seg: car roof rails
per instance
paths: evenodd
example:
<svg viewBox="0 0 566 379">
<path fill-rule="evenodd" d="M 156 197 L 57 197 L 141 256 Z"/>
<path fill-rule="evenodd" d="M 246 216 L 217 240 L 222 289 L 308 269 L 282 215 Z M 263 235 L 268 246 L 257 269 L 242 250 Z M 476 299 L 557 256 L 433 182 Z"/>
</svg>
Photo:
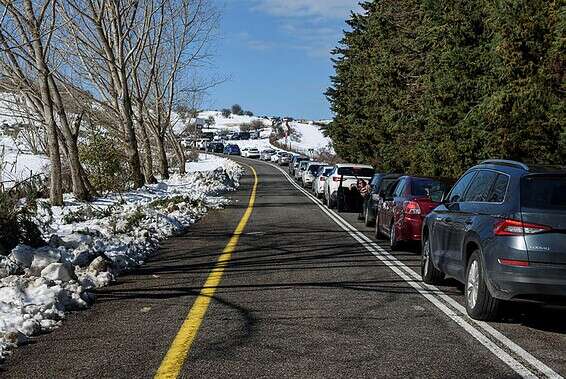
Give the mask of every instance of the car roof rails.
<svg viewBox="0 0 566 379">
<path fill-rule="evenodd" d="M 485 160 L 480 163 L 481 164 L 489 164 L 505 166 L 517 168 L 529 171 L 529 166 L 523 163 L 515 161 L 509 160 L 495 159 L 491 159 L 489 160 Z"/>
</svg>

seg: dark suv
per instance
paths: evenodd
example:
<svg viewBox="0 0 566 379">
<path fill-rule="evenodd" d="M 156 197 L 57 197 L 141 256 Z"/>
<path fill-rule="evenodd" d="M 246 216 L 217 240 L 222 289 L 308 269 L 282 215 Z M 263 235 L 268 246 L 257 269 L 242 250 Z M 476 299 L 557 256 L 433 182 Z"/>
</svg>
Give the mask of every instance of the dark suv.
<svg viewBox="0 0 566 379">
<path fill-rule="evenodd" d="M 383 200 L 390 186 L 395 184 L 397 180 L 403 174 L 390 174 L 376 173 L 370 183 L 370 190 L 364 201 L 362 213 L 360 216 L 366 226 L 373 226 L 375 223 L 379 203 Z"/>
<path fill-rule="evenodd" d="M 469 169 L 458 181 L 439 207 L 427 216 L 423 225 L 422 277 L 425 282 L 431 284 L 437 283 L 447 275 L 465 284 L 465 303 L 468 314 L 474 319 L 487 320 L 496 318 L 502 300 L 546 300 L 558 297 L 566 297 L 566 169 L 531 166 L 512 161 L 489 160 Z"/>
</svg>

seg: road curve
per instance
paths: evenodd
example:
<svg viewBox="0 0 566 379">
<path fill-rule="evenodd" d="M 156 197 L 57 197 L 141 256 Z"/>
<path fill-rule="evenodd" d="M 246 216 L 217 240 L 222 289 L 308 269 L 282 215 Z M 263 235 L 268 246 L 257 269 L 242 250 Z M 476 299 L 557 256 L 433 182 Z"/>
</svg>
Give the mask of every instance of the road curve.
<svg viewBox="0 0 566 379">
<path fill-rule="evenodd" d="M 566 374 L 566 327 L 564 310 L 533 307 L 511 307 L 505 322 L 488 324 L 472 322 L 457 309 L 462 303 L 461 289 L 450 282 L 438 288 L 426 288 L 418 278 L 419 258 L 414 252 L 390 252 L 384 242 L 375 243 L 368 228 L 362 227 L 354 214 L 336 214 L 326 210 L 294 186 L 280 170 L 266 163 L 239 158 L 235 160 L 254 166 L 258 176 L 257 197 L 249 220 L 223 272 L 180 372 L 180 377 L 482 377 L 558 376 Z M 98 291 L 96 304 L 88 310 L 71 314 L 60 329 L 16 350 L 2 368 L 2 376 L 13 378 L 93 377 L 102 378 L 150 378 L 155 375 L 194 302 L 247 209 L 254 180 L 248 168 L 239 191 L 231 195 L 234 204 L 225 209 L 211 212 L 184 236 L 172 239 L 163 244 L 160 254 L 134 273 L 120 278 L 118 284 Z"/>
</svg>

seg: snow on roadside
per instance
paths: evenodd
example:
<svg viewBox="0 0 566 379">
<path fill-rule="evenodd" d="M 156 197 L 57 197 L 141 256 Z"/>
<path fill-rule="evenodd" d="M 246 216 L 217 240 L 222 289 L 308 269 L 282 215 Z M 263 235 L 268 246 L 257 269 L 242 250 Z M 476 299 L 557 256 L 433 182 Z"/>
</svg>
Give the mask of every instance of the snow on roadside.
<svg viewBox="0 0 566 379">
<path fill-rule="evenodd" d="M 87 308 L 95 300 L 89 290 L 111 284 L 119 274 L 137 267 L 158 251 L 159 241 L 182 232 L 206 213 L 209 209 L 223 207 L 229 201 L 220 195 L 238 187 L 242 168 L 230 160 L 210 155 L 201 157 L 199 162 L 187 164 L 188 174 L 184 176 L 174 175 L 168 180 L 133 191 L 101 198 L 87 204 L 75 202 L 71 196 L 65 196 L 65 207 L 54 207 L 51 212 L 44 210 L 40 216 L 47 225 L 44 229 L 45 234 L 51 236 L 47 246 L 35 249 L 22 245 L 18 246 L 6 257 L 0 257 L 0 358 L 5 358 L 10 349 L 24 343 L 32 336 L 50 331 L 61 325 L 67 311 Z"/>
</svg>

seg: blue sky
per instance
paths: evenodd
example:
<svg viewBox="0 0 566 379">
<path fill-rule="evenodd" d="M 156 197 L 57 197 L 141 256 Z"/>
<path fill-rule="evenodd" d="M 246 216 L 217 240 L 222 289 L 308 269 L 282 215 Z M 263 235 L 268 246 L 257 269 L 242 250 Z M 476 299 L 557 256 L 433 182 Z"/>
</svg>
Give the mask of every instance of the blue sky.
<svg viewBox="0 0 566 379">
<path fill-rule="evenodd" d="M 329 76 L 333 74 L 330 52 L 340 39 L 350 11 L 358 8 L 357 0 L 217 0 L 222 16 L 220 23 L 219 38 L 216 43 L 214 65 L 218 75 L 229 77 L 227 81 L 210 90 L 205 106 L 209 108 L 223 108 L 238 102 L 245 109 L 261 115 L 284 115 L 314 119 L 331 117 L 328 103 L 323 94 L 330 83 Z"/>
</svg>

